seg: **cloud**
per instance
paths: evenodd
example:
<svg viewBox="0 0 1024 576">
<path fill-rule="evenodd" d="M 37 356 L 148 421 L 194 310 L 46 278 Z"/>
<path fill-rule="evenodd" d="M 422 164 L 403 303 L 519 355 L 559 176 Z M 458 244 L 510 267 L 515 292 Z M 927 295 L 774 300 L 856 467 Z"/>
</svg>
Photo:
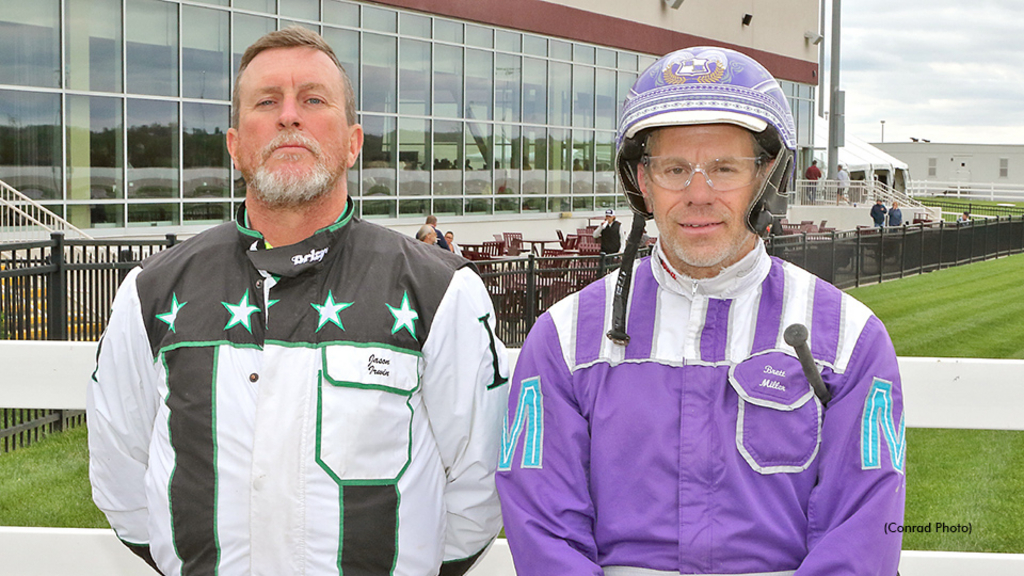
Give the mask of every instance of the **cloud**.
<svg viewBox="0 0 1024 576">
<path fill-rule="evenodd" d="M 873 142 L 881 138 L 881 120 L 885 120 L 885 141 L 905 141 L 911 136 L 945 142 L 1024 144 L 1024 43 L 1020 38 L 1019 24 L 1024 18 L 1024 3 L 1017 0 L 976 0 L 968 4 L 944 0 L 860 0 L 843 5 L 842 69 L 841 86 L 846 91 L 847 132 Z"/>
</svg>

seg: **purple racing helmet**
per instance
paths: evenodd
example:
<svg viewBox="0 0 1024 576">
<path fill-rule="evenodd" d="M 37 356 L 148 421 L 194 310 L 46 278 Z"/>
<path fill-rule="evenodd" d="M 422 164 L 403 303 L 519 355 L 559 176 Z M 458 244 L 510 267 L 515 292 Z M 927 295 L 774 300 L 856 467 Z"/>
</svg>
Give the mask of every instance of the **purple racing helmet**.
<svg viewBox="0 0 1024 576">
<path fill-rule="evenodd" d="M 748 208 L 746 221 L 749 229 L 759 235 L 766 235 L 774 217 L 785 216 L 787 201 L 785 190 L 791 175 L 796 145 L 795 125 L 787 100 L 777 81 L 763 66 L 748 56 L 729 49 L 713 47 L 696 47 L 675 51 L 661 58 L 641 73 L 625 99 L 617 134 L 616 166 L 632 210 L 647 219 L 652 217 L 637 181 L 637 164 L 646 153 L 646 141 L 651 129 L 670 126 L 724 123 L 740 126 L 753 133 L 757 142 L 775 161 Z"/>
</svg>

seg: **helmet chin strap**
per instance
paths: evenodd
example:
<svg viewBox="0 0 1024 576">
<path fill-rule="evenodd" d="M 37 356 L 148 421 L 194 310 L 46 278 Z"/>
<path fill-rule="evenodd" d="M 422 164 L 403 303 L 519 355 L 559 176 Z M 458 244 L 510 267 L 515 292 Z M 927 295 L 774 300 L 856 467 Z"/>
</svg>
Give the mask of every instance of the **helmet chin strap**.
<svg viewBox="0 0 1024 576">
<path fill-rule="evenodd" d="M 633 272 L 633 264 L 645 228 L 646 218 L 639 214 L 634 214 L 630 231 L 623 254 L 618 274 L 612 305 L 612 329 L 607 332 L 606 336 L 616 344 L 624 346 L 628 344 L 630 338 L 626 331 L 626 310 L 628 303 L 628 298 Z"/>
</svg>

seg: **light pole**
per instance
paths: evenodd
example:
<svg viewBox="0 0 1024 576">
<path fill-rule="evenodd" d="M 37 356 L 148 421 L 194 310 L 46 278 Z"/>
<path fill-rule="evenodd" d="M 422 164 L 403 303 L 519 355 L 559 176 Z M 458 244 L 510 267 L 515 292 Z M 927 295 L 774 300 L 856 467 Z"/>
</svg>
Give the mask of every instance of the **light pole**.
<svg viewBox="0 0 1024 576">
<path fill-rule="evenodd" d="M 881 128 L 881 143 L 884 143 L 884 130 L 885 120 L 880 120 Z"/>
</svg>

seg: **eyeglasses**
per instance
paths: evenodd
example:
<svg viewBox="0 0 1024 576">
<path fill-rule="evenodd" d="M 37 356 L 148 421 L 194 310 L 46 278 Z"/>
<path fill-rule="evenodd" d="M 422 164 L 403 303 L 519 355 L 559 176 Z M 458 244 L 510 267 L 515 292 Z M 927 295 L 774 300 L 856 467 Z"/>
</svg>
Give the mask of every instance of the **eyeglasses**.
<svg viewBox="0 0 1024 576">
<path fill-rule="evenodd" d="M 720 158 L 701 163 L 695 165 L 682 158 L 663 156 L 644 156 L 642 160 L 646 173 L 660 187 L 674 191 L 682 191 L 689 186 L 695 174 L 701 173 L 710 189 L 721 192 L 731 191 L 751 184 L 757 177 L 762 167 L 766 165 L 768 159 L 764 156 L 756 157 L 736 157 Z"/>
</svg>

